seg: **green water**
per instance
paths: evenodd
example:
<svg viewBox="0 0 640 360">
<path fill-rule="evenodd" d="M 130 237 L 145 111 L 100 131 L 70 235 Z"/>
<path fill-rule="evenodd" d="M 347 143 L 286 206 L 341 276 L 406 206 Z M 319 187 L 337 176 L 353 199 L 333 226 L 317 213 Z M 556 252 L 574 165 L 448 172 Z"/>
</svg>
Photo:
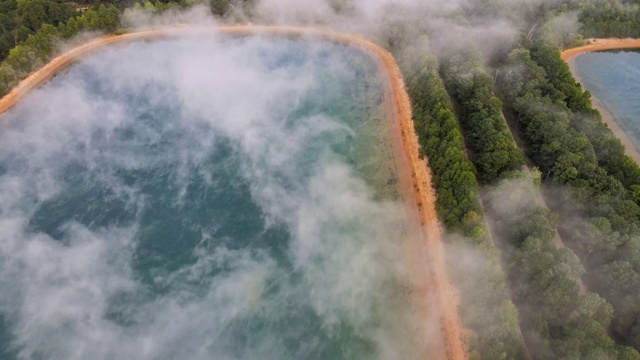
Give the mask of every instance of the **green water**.
<svg viewBox="0 0 640 360">
<path fill-rule="evenodd" d="M 382 91 L 373 61 L 359 50 L 317 41 L 308 42 L 269 38 L 221 39 L 210 37 L 152 41 L 116 46 L 89 57 L 57 77 L 1 117 L 0 142 L 0 336 L 1 358 L 48 359 L 343 359 L 406 358 L 407 345 L 400 340 L 407 300 L 397 290 L 401 281 L 399 240 L 406 235 L 406 211 L 399 199 L 387 121 L 382 110 Z"/>
</svg>

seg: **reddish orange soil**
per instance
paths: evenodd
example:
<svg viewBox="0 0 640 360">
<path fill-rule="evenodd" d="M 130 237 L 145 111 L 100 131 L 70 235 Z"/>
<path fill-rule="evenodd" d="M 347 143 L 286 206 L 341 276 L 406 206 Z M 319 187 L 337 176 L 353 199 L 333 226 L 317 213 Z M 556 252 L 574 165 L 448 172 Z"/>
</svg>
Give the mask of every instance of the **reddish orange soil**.
<svg viewBox="0 0 640 360">
<path fill-rule="evenodd" d="M 83 57 L 110 44 L 128 42 L 146 39 L 218 32 L 229 35 L 260 35 L 320 38 L 333 42 L 357 47 L 369 54 L 378 64 L 387 86 L 386 101 L 389 113 L 395 116 L 398 145 L 401 149 L 400 160 L 405 166 L 406 174 L 398 174 L 408 199 L 413 202 L 415 220 L 412 226 L 420 236 L 407 246 L 409 267 L 413 276 L 418 276 L 411 294 L 412 305 L 417 308 L 416 315 L 426 323 L 430 313 L 438 314 L 441 333 L 425 335 L 439 339 L 425 339 L 421 357 L 430 360 L 446 359 L 453 360 L 468 359 L 464 335 L 457 310 L 458 302 L 456 290 L 449 281 L 445 268 L 445 258 L 441 229 L 435 209 L 435 193 L 431 183 L 431 175 L 426 161 L 418 157 L 419 146 L 412 119 L 412 109 L 400 71 L 392 55 L 380 46 L 362 37 L 324 30 L 295 27 L 241 25 L 199 28 L 188 27 L 140 31 L 121 35 L 107 36 L 90 41 L 61 54 L 24 80 L 13 90 L 0 100 L 0 113 L 7 111 L 31 91 L 44 83 L 57 73 Z"/>
<path fill-rule="evenodd" d="M 431 183 L 431 175 L 426 161 L 419 158 L 419 146 L 413 123 L 411 106 L 400 71 L 392 55 L 375 44 L 370 50 L 375 52 L 384 69 L 391 87 L 391 92 L 396 121 L 399 126 L 405 155 L 408 162 L 408 172 L 412 177 L 413 196 L 416 202 L 420 222 L 422 227 L 424 246 L 415 254 L 430 271 L 431 279 L 421 291 L 425 293 L 434 291 L 439 309 L 441 328 L 444 338 L 447 359 L 467 359 L 467 353 L 464 341 L 464 336 L 457 309 L 458 301 L 455 290 L 448 278 L 445 268 L 445 257 L 442 239 L 442 232 L 435 209 L 435 193 Z M 421 298 L 428 298 L 426 294 L 422 294 Z"/>
<path fill-rule="evenodd" d="M 605 50 L 625 49 L 636 48 L 640 48 L 640 39 L 635 39 L 629 38 L 625 39 L 609 38 L 605 38 L 603 39 L 588 39 L 586 45 L 580 47 L 568 49 L 562 52 L 561 56 L 563 60 L 567 61 L 574 56 L 586 52 L 591 52 Z"/>
</svg>

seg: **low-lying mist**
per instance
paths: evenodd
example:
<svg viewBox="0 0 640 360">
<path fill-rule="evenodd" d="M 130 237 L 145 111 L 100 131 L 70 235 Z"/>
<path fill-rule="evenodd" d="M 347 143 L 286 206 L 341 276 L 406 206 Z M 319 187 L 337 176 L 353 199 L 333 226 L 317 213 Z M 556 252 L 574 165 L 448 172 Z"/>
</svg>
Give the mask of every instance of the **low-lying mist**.
<svg viewBox="0 0 640 360">
<path fill-rule="evenodd" d="M 405 359 L 419 356 L 425 339 L 412 332 L 423 319 L 414 318 L 405 285 L 411 281 L 403 263 L 403 240 L 416 235 L 407 233 L 407 208 L 394 192 L 393 171 L 376 173 L 371 164 L 393 168 L 383 116 L 379 115 L 381 97 L 375 65 L 360 51 L 326 43 L 256 38 L 226 40 L 212 37 L 177 39 L 127 44 L 105 49 L 64 72 L 1 117 L 0 146 L 0 342 L 8 349 L 4 355 L 15 358 L 84 359 L 347 359 L 358 358 Z"/>
</svg>

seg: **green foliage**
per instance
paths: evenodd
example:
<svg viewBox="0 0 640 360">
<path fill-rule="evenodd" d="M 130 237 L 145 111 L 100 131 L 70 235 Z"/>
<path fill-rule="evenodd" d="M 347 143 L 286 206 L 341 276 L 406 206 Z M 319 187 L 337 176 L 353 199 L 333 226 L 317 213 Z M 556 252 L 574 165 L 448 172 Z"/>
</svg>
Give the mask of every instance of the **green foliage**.
<svg viewBox="0 0 640 360">
<path fill-rule="evenodd" d="M 585 134 L 592 145 L 599 165 L 631 192 L 640 185 L 640 168 L 629 156 L 625 155 L 623 146 L 613 133 L 602 121 L 600 114 L 592 108 L 589 91 L 582 92 L 582 88 L 574 79 L 567 64 L 561 59 L 559 50 L 552 46 L 542 44 L 535 47 L 532 52 L 532 58 L 545 70 L 547 79 L 558 91 L 562 93 L 567 107 L 572 112 L 570 116 L 570 123 L 573 128 Z M 631 199 L 640 204 L 637 197 L 632 196 Z"/>
<path fill-rule="evenodd" d="M 545 69 L 537 64 L 529 55 L 529 51 L 523 49 L 513 50 L 507 59 L 507 69 L 501 85 L 513 110 L 517 113 L 519 126 L 527 142 L 531 157 L 544 173 L 550 171 L 551 179 L 556 183 L 570 185 L 578 190 L 574 195 L 586 201 L 592 200 L 600 194 L 606 195 L 601 206 L 589 206 L 584 209 L 590 213 L 599 216 L 623 216 L 616 224 L 623 227 L 636 221 L 639 208 L 628 207 L 625 201 L 630 198 L 622 183 L 598 164 L 598 157 L 593 145 L 586 134 L 580 131 L 581 124 L 577 123 L 581 118 L 574 115 L 567 106 L 567 101 L 571 101 L 571 97 L 558 90 L 553 84 L 547 81 Z M 550 52 L 556 56 L 560 57 L 558 52 Z M 625 211 L 615 211 L 627 207 Z"/>
<path fill-rule="evenodd" d="M 225 15 L 230 8 L 230 5 L 229 0 L 209 0 L 210 6 L 211 9 L 213 14 L 216 15 L 220 16 Z"/>
<path fill-rule="evenodd" d="M 532 59 L 545 70 L 546 77 L 550 84 L 560 93 L 564 94 L 564 100 L 568 108 L 573 111 L 586 112 L 592 111 L 591 104 L 590 93 L 582 91 L 581 87 L 577 85 L 566 62 L 561 59 L 560 51 L 557 47 L 546 44 L 538 44 L 531 53 Z"/>
<path fill-rule="evenodd" d="M 584 45 L 584 38 L 579 32 L 576 26 L 576 12 L 580 11 L 584 5 L 579 0 L 560 0 L 564 3 L 546 12 L 543 19 L 537 28 L 534 34 L 531 34 L 533 38 L 556 48 L 568 48 Z"/>
<path fill-rule="evenodd" d="M 505 60 L 505 73 L 499 84 L 512 110 L 519 119 L 518 123 L 522 136 L 526 140 L 530 156 L 553 183 L 565 185 L 568 190 L 562 198 L 560 230 L 583 258 L 587 258 L 585 265 L 588 270 L 591 288 L 605 298 L 614 308 L 611 326 L 615 333 L 640 349 L 640 332 L 634 331 L 640 327 L 640 300 L 639 264 L 627 255 L 640 247 L 637 241 L 639 228 L 640 208 L 637 203 L 638 173 L 637 165 L 625 157 L 622 148 L 591 107 L 588 93 L 582 91 L 561 59 L 558 50 L 545 44 L 535 43 L 531 51 L 523 48 L 514 50 Z M 579 321 L 575 335 L 585 339 L 593 338 L 597 333 L 592 322 Z M 600 356 L 593 348 L 587 352 L 573 348 L 567 357 L 580 352 L 579 358 L 592 358 Z M 618 354 L 617 350 L 605 339 L 598 342 L 607 354 Z M 592 221 L 585 224 L 570 221 L 575 211 Z M 604 310 L 592 320 L 601 324 L 607 324 Z M 619 354 L 629 354 L 628 348 Z M 552 336 L 557 338 L 558 332 L 552 332 Z"/>
<path fill-rule="evenodd" d="M 501 216 L 498 228 L 498 235 L 508 243 L 511 250 L 506 252 L 509 280 L 511 284 L 513 300 L 520 310 L 521 327 L 532 357 L 536 359 L 617 359 L 618 351 L 613 340 L 603 331 L 610 323 L 613 312 L 612 306 L 595 293 L 588 292 L 581 294 L 578 282 L 584 271 L 579 259 L 572 251 L 566 248 L 557 249 L 553 240 L 559 217 L 547 209 L 534 204 L 537 191 L 521 192 L 514 201 L 519 204 L 519 210 L 510 212 L 500 211 Z M 489 211 L 495 212 L 494 207 L 500 208 L 505 206 L 499 199 L 489 204 Z M 496 187 L 495 192 L 512 191 L 509 184 Z M 529 182 L 529 187 L 535 186 Z"/>
<path fill-rule="evenodd" d="M 33 31 L 38 31 L 43 24 L 52 24 L 56 26 L 61 22 L 64 22 L 74 15 L 75 11 L 73 5 L 66 3 L 60 3 L 56 1 L 48 0 L 19 0 L 17 3 L 17 11 L 18 15 L 22 20 L 23 24 Z"/>
<path fill-rule="evenodd" d="M 470 45 L 456 55 L 448 59 L 444 65 L 445 80 L 452 95 L 460 105 L 461 114 L 460 119 L 465 131 L 465 140 L 472 153 L 472 160 L 476 168 L 480 182 L 489 183 L 501 177 L 506 173 L 519 169 L 524 163 L 524 156 L 521 150 L 516 147 L 513 138 L 508 130 L 502 117 L 502 102 L 494 95 L 493 80 L 484 70 L 482 60 L 478 51 Z"/>
<path fill-rule="evenodd" d="M 501 188 L 501 192 L 513 191 L 520 208 L 512 212 L 496 211 L 505 204 L 489 204 L 486 211 L 498 220 L 497 234 L 506 244 L 504 255 L 513 300 L 520 311 L 520 326 L 532 357 L 536 359 L 617 359 L 622 352 L 604 330 L 610 324 L 613 314 L 612 306 L 597 294 L 588 292 L 581 295 L 579 281 L 585 271 L 578 256 L 568 248 L 556 249 L 554 238 L 559 217 L 546 208 L 536 205 L 535 195 L 540 189 L 519 195 L 515 189 Z M 556 47 L 547 46 L 535 53 L 546 60 L 545 66 L 539 66 L 526 49 L 512 51 L 510 65 L 522 64 L 505 75 L 512 87 L 504 89 L 518 92 L 514 98 L 522 108 L 531 111 L 532 117 L 518 119 L 529 122 L 525 132 L 532 148 L 532 155 L 552 170 L 554 181 L 563 183 L 578 182 L 585 158 L 596 167 L 596 153 L 590 146 L 588 138 L 571 128 L 571 116 L 566 110 L 567 104 L 585 111 L 591 107 L 589 95 L 574 87 L 562 79 L 573 79 L 560 57 Z M 505 159 L 492 152 L 500 142 L 510 149 L 517 149 L 502 119 L 502 105 L 494 96 L 493 79 L 484 72 L 482 59 L 472 44 L 466 43 L 458 48 L 456 54 L 446 60 L 443 70 L 449 91 L 458 102 L 466 139 L 480 178 L 486 182 L 498 179 L 513 180 L 517 166 L 494 169 L 481 161 L 485 159 Z M 538 179 L 526 179 L 533 182 L 532 186 L 540 186 Z M 482 196 L 489 200 L 493 196 Z"/>
<path fill-rule="evenodd" d="M 5 94 L 23 78 L 27 76 L 31 71 L 49 60 L 56 50 L 55 44 L 58 38 L 69 38 L 84 30 L 113 32 L 117 29 L 120 21 L 118 9 L 114 5 L 106 6 L 101 4 L 94 9 L 88 9 L 81 15 L 69 18 L 66 22 L 62 23 L 57 27 L 48 23 L 39 23 L 35 19 L 40 19 L 35 16 L 36 10 L 31 16 L 32 25 L 38 23 L 37 29 L 34 33 L 24 26 L 17 30 L 18 37 L 24 37 L 20 44 L 10 49 L 6 58 L 0 65 L 0 96 Z M 42 5 L 48 0 L 19 0 L 18 5 L 18 10 L 27 13 L 33 10 L 27 6 L 35 4 L 34 1 L 39 1 L 36 7 L 41 5 L 48 11 L 55 7 Z M 0 36 L 0 51 L 2 51 L 2 40 Z M 24 28 L 24 35 L 20 35 L 22 30 Z"/>
<path fill-rule="evenodd" d="M 517 336 L 518 317 L 516 308 L 510 300 L 497 249 L 489 241 L 483 224 L 477 196 L 478 187 L 472 164 L 467 160 L 464 150 L 463 138 L 453 113 L 452 106 L 443 83 L 438 74 L 438 61 L 433 55 L 421 55 L 422 63 L 416 63 L 413 55 L 403 69 L 408 89 L 413 105 L 413 120 L 423 153 L 427 155 L 433 178 L 433 184 L 438 193 L 436 205 L 439 216 L 449 230 L 463 232 L 467 241 L 472 244 L 470 257 L 477 260 L 470 262 L 465 269 L 453 275 L 462 292 L 461 314 L 464 325 L 474 331 L 470 347 L 471 357 L 487 359 L 523 359 L 525 350 Z M 404 58 L 412 53 L 396 43 L 396 52 Z"/>
<path fill-rule="evenodd" d="M 445 90 L 437 72 L 437 60 L 433 57 L 427 60 L 424 71 L 412 77 L 408 77 L 408 87 L 411 98 L 414 99 L 414 122 L 419 139 L 433 171 L 434 186 L 438 190 L 437 209 L 446 226 L 453 229 L 461 229 L 465 215 L 470 212 L 480 213 L 480 209 L 476 199 L 477 191 L 477 185 L 472 166 L 466 159 L 464 152 L 463 140 Z"/>
<path fill-rule="evenodd" d="M 616 37 L 620 38 L 633 37 L 635 38 L 640 37 L 640 9 L 637 4 L 626 4 L 617 0 L 608 0 L 589 4 L 579 13 L 579 20 L 581 28 L 581 33 L 586 37 Z"/>
</svg>

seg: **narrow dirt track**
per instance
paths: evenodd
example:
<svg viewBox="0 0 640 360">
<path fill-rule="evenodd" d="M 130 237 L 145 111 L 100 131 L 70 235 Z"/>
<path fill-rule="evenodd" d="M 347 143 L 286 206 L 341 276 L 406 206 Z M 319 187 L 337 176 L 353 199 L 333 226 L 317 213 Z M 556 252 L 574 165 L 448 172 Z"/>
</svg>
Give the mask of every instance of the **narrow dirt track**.
<svg viewBox="0 0 640 360">
<path fill-rule="evenodd" d="M 230 26 L 195 28 L 190 27 L 148 30 L 102 37 L 76 47 L 56 57 L 24 80 L 7 95 L 0 100 L 0 114 L 8 110 L 29 93 L 43 84 L 57 73 L 86 56 L 110 44 L 131 42 L 140 40 L 212 33 L 240 36 L 259 35 L 318 38 L 332 42 L 356 47 L 369 54 L 378 64 L 387 86 L 389 113 L 394 114 L 409 174 L 405 183 L 411 188 L 408 192 L 412 194 L 422 243 L 417 248 L 417 253 L 412 255 L 412 261 L 425 269 L 424 274 L 424 284 L 416 293 L 424 295 L 426 291 L 432 293 L 437 302 L 436 307 L 438 311 L 444 345 L 435 350 L 425 350 L 423 358 L 431 360 L 443 359 L 456 360 L 467 359 L 467 350 L 465 345 L 463 331 L 458 314 L 456 293 L 446 274 L 444 248 L 442 240 L 442 232 L 435 209 L 435 194 L 431 184 L 431 175 L 425 160 L 421 160 L 418 155 L 419 143 L 413 127 L 411 104 L 399 69 L 392 55 L 380 46 L 362 37 L 325 30 L 282 26 L 266 26 L 240 25 Z M 419 304 L 426 301 L 425 297 L 413 300 Z"/>
<path fill-rule="evenodd" d="M 452 360 L 457 359 L 467 359 L 467 354 L 463 331 L 457 311 L 457 297 L 454 289 L 449 280 L 446 272 L 444 246 L 442 240 L 442 232 L 435 208 L 436 197 L 431 182 L 431 175 L 426 161 L 419 158 L 419 145 L 412 118 L 412 109 L 400 70 L 391 54 L 377 45 L 367 40 L 361 39 L 360 45 L 366 45 L 366 50 L 373 52 L 381 64 L 390 84 L 396 122 L 400 128 L 403 148 L 412 175 L 413 193 L 418 211 L 426 247 L 425 260 L 430 266 L 433 288 L 439 304 L 441 319 L 441 328 L 445 339 L 447 358 Z"/>
</svg>

